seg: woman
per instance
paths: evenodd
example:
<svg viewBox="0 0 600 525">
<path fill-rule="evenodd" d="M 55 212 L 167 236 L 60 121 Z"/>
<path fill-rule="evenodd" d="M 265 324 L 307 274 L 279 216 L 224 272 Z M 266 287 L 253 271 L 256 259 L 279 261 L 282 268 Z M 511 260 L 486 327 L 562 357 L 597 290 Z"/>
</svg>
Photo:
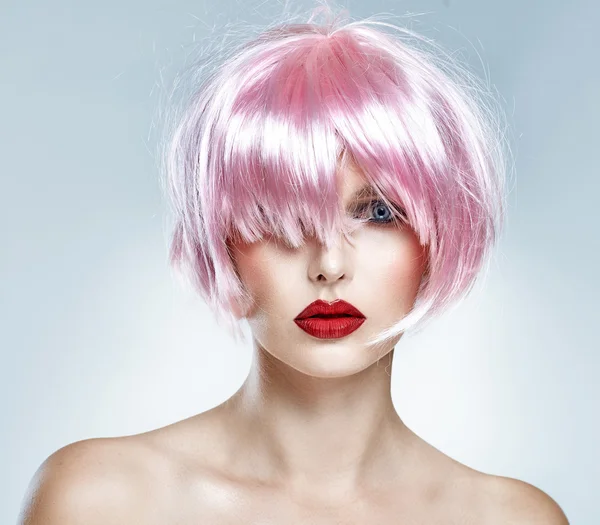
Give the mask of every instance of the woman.
<svg viewBox="0 0 600 525">
<path fill-rule="evenodd" d="M 455 461 L 422 440 L 404 424 L 392 404 L 390 371 L 395 346 L 407 329 L 416 330 L 469 292 L 500 232 L 504 208 L 504 157 L 497 119 L 476 81 L 448 59 L 421 50 L 417 36 L 412 46 L 404 41 L 410 34 L 386 23 L 332 21 L 319 26 L 311 18 L 306 24 L 278 24 L 236 50 L 201 82 L 170 134 L 164 159 L 176 221 L 170 257 L 235 336 L 241 336 L 239 321 L 246 319 L 252 332 L 254 362 L 245 383 L 229 400 L 208 411 L 159 429 L 137 435 L 75 442 L 52 454 L 37 471 L 20 518 L 22 524 L 204 523 L 291 524 L 567 524 L 564 513 L 549 496 L 526 482 L 484 474 Z"/>
</svg>

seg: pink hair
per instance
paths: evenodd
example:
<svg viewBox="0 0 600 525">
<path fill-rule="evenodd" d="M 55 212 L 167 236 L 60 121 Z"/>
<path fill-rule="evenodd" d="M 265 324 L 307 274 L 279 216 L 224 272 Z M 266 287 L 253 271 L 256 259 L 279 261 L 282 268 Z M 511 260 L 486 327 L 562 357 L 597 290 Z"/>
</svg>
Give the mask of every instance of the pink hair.
<svg viewBox="0 0 600 525">
<path fill-rule="evenodd" d="M 498 113 L 494 111 L 477 79 L 443 53 L 435 54 L 420 48 L 425 39 L 394 25 L 372 21 L 311 23 L 312 18 L 305 24 L 281 23 L 241 46 L 209 74 L 189 99 L 166 144 L 164 159 L 167 185 L 176 216 L 170 254 L 171 263 L 184 272 L 221 321 L 226 321 L 234 336 L 243 336 L 230 308 L 233 303 L 248 307 L 251 300 L 238 277 L 227 244 L 234 235 L 251 243 L 269 232 L 282 237 L 293 246 L 300 246 L 307 231 L 329 247 L 339 231 L 348 233 L 337 193 L 336 172 L 349 156 L 384 199 L 400 204 L 422 245 L 427 247 L 428 266 L 412 311 L 370 343 L 378 344 L 438 314 L 470 291 L 500 232 L 504 213 L 505 158 Z M 399 34 L 386 34 L 385 27 Z M 415 45 L 404 42 L 410 37 Z"/>
</svg>

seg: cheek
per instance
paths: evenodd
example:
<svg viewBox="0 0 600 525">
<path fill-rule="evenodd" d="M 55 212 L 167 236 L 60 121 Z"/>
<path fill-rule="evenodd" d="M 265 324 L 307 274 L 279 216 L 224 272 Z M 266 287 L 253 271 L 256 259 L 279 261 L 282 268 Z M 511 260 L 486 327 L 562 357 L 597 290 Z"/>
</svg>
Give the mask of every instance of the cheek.
<svg viewBox="0 0 600 525">
<path fill-rule="evenodd" d="M 257 244 L 253 246 L 248 246 L 238 252 L 236 263 L 240 278 L 253 299 L 252 311 L 248 313 L 249 317 L 257 313 L 269 311 L 275 305 L 274 300 L 281 296 L 286 297 L 292 290 L 295 280 L 289 277 L 295 275 L 292 261 L 287 258 L 275 248 L 268 245 Z"/>
<path fill-rule="evenodd" d="M 409 306 L 413 302 L 419 287 L 425 267 L 425 250 L 420 245 L 413 232 L 388 230 L 371 234 L 361 246 L 361 252 L 362 269 L 380 293 L 402 298 Z"/>
</svg>

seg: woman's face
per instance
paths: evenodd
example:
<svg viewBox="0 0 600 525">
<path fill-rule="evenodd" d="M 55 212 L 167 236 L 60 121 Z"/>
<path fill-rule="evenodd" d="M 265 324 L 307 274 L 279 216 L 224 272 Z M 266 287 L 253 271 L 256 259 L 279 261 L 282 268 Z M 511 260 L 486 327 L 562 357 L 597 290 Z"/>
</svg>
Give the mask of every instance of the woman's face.
<svg viewBox="0 0 600 525">
<path fill-rule="evenodd" d="M 358 208 L 360 217 L 371 217 L 371 222 L 362 225 L 352 233 L 353 246 L 340 234 L 339 243 L 328 249 L 315 238 L 307 237 L 304 245 L 294 249 L 272 237 L 253 243 L 238 242 L 232 245 L 232 253 L 241 280 L 253 298 L 253 305 L 245 315 L 257 343 L 274 357 L 301 372 L 316 377 L 339 377 L 354 374 L 368 367 L 392 349 L 400 335 L 384 350 L 367 347 L 365 343 L 408 313 L 413 305 L 425 267 L 426 251 L 420 246 L 415 233 L 409 226 L 387 222 L 393 211 L 375 197 L 352 198 L 366 184 L 366 180 L 353 166 L 339 173 L 344 208 L 355 217 Z M 325 338 L 307 333 L 294 320 L 311 303 L 318 299 L 328 302 L 342 299 L 357 308 L 366 318 L 359 327 L 347 335 Z"/>
</svg>

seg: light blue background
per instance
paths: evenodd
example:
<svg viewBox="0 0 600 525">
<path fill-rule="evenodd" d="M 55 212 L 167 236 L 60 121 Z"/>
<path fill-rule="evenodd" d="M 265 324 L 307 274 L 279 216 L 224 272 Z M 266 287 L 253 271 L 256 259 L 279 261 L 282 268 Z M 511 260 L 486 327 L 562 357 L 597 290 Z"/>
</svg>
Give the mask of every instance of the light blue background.
<svg viewBox="0 0 600 525">
<path fill-rule="evenodd" d="M 137 433 L 182 419 L 218 404 L 238 389 L 250 365 L 250 347 L 235 346 L 198 298 L 182 291 L 170 274 L 166 262 L 169 227 L 153 154 L 157 137 L 156 121 L 162 87 L 169 86 L 184 57 L 212 26 L 239 19 L 262 25 L 281 11 L 277 2 L 219 2 L 178 0 L 34 1 L 4 1 L 0 10 L 0 148 L 1 154 L 0 407 L 1 523 L 14 523 L 26 486 L 39 464 L 56 449 L 80 439 Z M 600 119 L 600 3 L 594 0 L 406 1 L 345 2 L 354 18 L 380 13 L 426 12 L 413 27 L 463 55 L 483 75 L 479 51 L 492 80 L 505 100 L 516 164 L 516 183 L 510 193 L 508 223 L 485 282 L 459 307 L 416 336 L 404 338 L 396 349 L 392 392 L 400 415 L 424 439 L 473 468 L 530 482 L 553 496 L 574 525 L 600 524 L 598 497 L 600 470 L 598 300 L 600 289 L 598 126 Z M 295 2 L 294 8 L 308 9 L 310 2 Z"/>
</svg>

